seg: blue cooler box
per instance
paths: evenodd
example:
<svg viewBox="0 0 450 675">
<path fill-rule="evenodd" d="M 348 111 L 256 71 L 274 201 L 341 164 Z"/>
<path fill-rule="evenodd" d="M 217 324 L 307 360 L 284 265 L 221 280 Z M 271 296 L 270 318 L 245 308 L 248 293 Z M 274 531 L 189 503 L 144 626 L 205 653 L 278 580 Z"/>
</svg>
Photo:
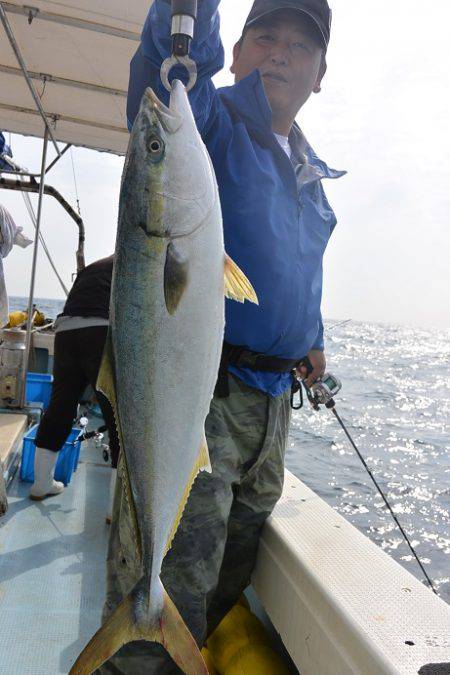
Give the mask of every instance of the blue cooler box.
<svg viewBox="0 0 450 675">
<path fill-rule="evenodd" d="M 73 428 L 61 451 L 58 454 L 58 459 L 55 468 L 55 480 L 62 482 L 67 486 L 70 482 L 73 473 L 77 468 L 80 452 L 81 442 L 78 438 L 80 434 L 80 429 Z M 34 471 L 35 441 L 38 425 L 34 425 L 23 439 L 22 461 L 21 464 L 20 477 L 22 481 L 30 482 L 34 482 Z"/>
<path fill-rule="evenodd" d="M 42 402 L 43 404 L 44 410 L 48 408 L 52 390 L 53 376 L 49 374 L 31 373 L 27 373 L 26 386 L 26 402 Z"/>
</svg>

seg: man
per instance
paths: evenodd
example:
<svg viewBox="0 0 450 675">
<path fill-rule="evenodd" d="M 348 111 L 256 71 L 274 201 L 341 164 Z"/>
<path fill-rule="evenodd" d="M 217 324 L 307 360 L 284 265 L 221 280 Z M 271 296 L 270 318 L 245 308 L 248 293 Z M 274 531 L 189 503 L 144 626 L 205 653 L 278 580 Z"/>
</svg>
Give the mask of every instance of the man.
<svg viewBox="0 0 450 675">
<path fill-rule="evenodd" d="M 256 556 L 261 528 L 281 495 L 284 473 L 284 455 L 289 428 L 292 369 L 307 357 L 313 366 L 308 381 L 309 385 L 324 373 L 323 326 L 320 312 L 323 254 L 336 221 L 320 183 L 322 178 L 337 178 L 343 173 L 332 171 L 316 156 L 293 121 L 312 92 L 318 92 L 326 69 L 326 51 L 330 34 L 331 13 L 326 0 L 256 0 L 235 50 L 232 68 L 236 85 L 216 91 L 210 79 L 223 65 L 223 52 L 219 36 L 218 0 L 199 2 L 199 15 L 191 55 L 198 65 L 199 82 L 189 95 L 196 120 L 214 164 L 221 196 L 226 250 L 251 280 L 259 299 L 260 307 L 226 303 L 226 335 L 219 382 L 205 427 L 213 473 L 197 477 L 176 537 L 163 565 L 162 581 L 199 645 L 203 644 L 249 583 Z M 143 32 L 142 43 L 132 62 L 128 110 L 130 126 L 134 121 L 145 86 L 150 86 L 167 102 L 159 76 L 161 63 L 171 52 L 169 2 L 154 0 Z M 140 563 L 136 550 L 132 516 L 119 479 L 108 557 L 108 588 L 105 614 L 106 618 L 140 578 Z M 133 675 L 144 672 L 163 674 L 180 672 L 161 646 L 140 642 L 127 645 L 97 672 Z M 300 375 L 307 377 L 306 366 L 301 366 Z"/>
<path fill-rule="evenodd" d="M 76 416 L 78 401 L 89 383 L 95 389 L 109 323 L 109 308 L 114 257 L 110 256 L 85 267 L 78 275 L 66 301 L 63 312 L 58 318 L 55 324 L 54 382 L 49 406 L 43 417 L 37 433 L 34 469 L 34 482 L 30 491 L 30 498 L 35 501 L 41 501 L 47 497 L 61 493 L 64 488 L 63 484 L 54 480 L 54 471 L 59 452 L 63 446 L 69 434 Z M 95 392 L 108 429 L 113 471 L 111 482 L 113 486 L 119 451 L 119 444 L 112 410 L 108 400 L 99 392 Z"/>
</svg>

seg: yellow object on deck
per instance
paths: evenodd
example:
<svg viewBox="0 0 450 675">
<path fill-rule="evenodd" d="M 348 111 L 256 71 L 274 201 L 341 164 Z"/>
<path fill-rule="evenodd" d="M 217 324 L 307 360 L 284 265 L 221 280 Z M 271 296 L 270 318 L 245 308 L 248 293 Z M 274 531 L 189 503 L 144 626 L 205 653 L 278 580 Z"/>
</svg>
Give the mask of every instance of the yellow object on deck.
<svg viewBox="0 0 450 675">
<path fill-rule="evenodd" d="M 207 648 L 203 648 L 201 652 L 204 660 L 207 666 L 209 675 L 219 675 L 219 674 L 215 667 L 211 654 Z"/>
<path fill-rule="evenodd" d="M 34 325 L 39 327 L 44 325 L 45 321 L 45 316 L 43 313 L 38 310 L 36 310 L 35 313 L 36 315 L 34 321 Z"/>
<path fill-rule="evenodd" d="M 9 324 L 8 324 L 10 328 L 13 328 L 20 325 L 26 321 L 27 319 L 27 314 L 26 312 L 18 311 L 14 311 L 16 312 L 11 312 L 9 315 Z"/>
<path fill-rule="evenodd" d="M 231 610 L 208 640 L 207 646 L 217 671 L 221 675 L 289 675 L 289 670 L 281 657 L 271 648 L 271 640 L 262 623 L 242 604 L 238 604 Z"/>
<path fill-rule="evenodd" d="M 9 319 L 8 328 L 14 328 L 23 325 L 27 321 L 28 313 L 24 311 L 14 311 L 9 314 Z M 33 326 L 43 326 L 45 322 L 45 315 L 40 311 L 35 309 L 33 315 Z"/>
</svg>

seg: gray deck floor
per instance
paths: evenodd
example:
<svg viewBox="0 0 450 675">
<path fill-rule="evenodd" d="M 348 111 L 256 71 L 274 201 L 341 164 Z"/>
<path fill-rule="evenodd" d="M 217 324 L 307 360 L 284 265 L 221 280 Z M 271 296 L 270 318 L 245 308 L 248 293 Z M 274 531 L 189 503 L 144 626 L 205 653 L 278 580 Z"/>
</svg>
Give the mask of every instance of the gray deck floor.
<svg viewBox="0 0 450 675">
<path fill-rule="evenodd" d="M 108 532 L 105 520 L 109 486 L 110 469 L 102 461 L 101 451 L 92 444 L 85 443 L 82 447 L 80 464 L 69 485 L 62 495 L 38 503 L 28 500 L 29 484 L 19 482 L 17 475 L 8 491 L 9 511 L 0 521 L 0 675 L 47 675 L 66 674 L 83 647 L 99 626 L 104 595 L 105 562 Z"/>
</svg>

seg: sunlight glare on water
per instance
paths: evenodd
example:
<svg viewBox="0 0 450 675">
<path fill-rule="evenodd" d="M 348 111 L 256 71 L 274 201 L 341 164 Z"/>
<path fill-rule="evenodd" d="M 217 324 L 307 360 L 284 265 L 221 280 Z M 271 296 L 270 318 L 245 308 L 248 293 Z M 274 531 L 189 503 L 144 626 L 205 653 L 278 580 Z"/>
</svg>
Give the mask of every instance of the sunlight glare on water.
<svg viewBox="0 0 450 675">
<path fill-rule="evenodd" d="M 336 399 L 337 409 L 415 547 L 416 551 L 442 597 L 450 603 L 450 375 L 449 370 L 450 334 L 446 332 L 352 322 L 329 332 L 326 341 L 328 370 L 342 379 L 343 389 Z M 287 461 L 287 467 L 351 522 L 421 580 L 423 575 L 363 466 L 334 417 L 324 409 L 317 413 L 306 404 L 302 411 L 294 412 Z"/>
</svg>

